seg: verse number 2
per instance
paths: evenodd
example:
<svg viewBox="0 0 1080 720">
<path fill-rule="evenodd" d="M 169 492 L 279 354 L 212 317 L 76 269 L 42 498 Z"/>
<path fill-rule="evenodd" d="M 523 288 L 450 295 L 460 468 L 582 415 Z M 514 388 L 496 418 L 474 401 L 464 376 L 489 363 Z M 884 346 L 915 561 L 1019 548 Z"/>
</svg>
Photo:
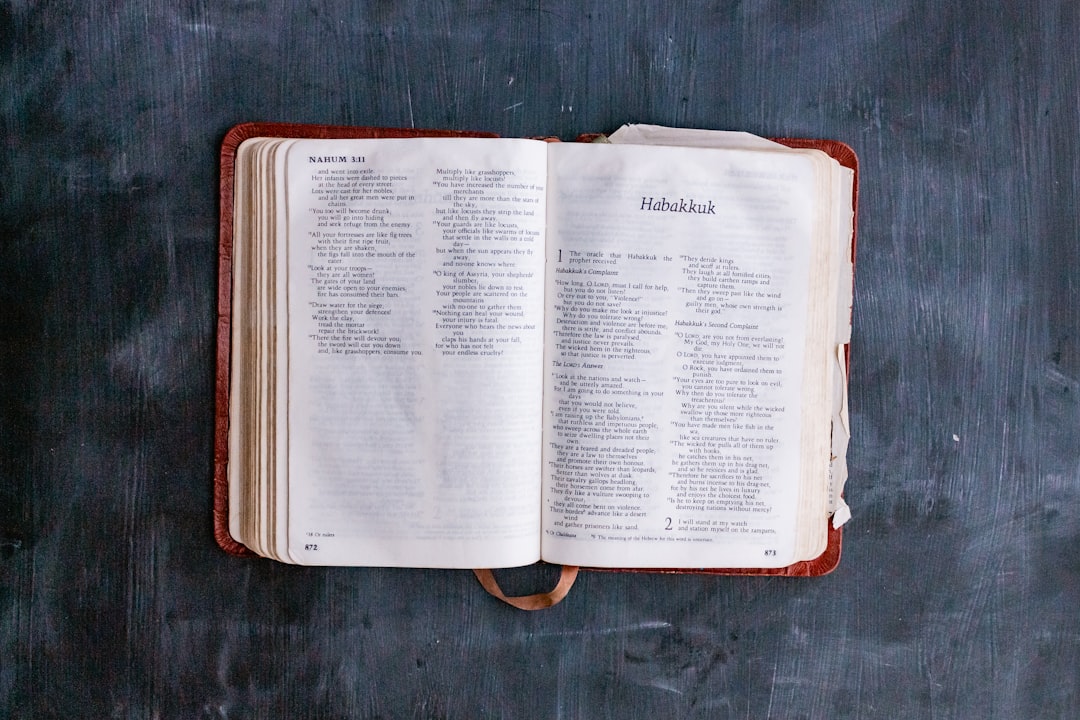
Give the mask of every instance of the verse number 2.
<svg viewBox="0 0 1080 720">
<path fill-rule="evenodd" d="M 664 529 L 667 530 L 671 530 L 672 528 L 672 518 L 670 517 L 666 517 L 665 519 L 666 523 Z"/>
</svg>

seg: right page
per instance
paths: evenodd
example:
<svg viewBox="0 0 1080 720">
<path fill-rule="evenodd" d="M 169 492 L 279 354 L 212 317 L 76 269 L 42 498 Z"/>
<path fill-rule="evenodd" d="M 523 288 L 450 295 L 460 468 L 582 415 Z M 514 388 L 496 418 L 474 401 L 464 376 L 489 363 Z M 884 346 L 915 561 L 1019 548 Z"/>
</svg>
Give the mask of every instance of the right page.
<svg viewBox="0 0 1080 720">
<path fill-rule="evenodd" d="M 782 567 L 824 548 L 828 499 L 830 363 L 835 364 L 835 290 L 830 290 L 834 252 L 824 247 L 822 217 L 833 217 L 832 208 L 821 208 L 826 161 L 810 153 L 566 143 L 549 146 L 549 170 L 543 558 L 550 562 L 601 567 L 671 568 Z"/>
</svg>

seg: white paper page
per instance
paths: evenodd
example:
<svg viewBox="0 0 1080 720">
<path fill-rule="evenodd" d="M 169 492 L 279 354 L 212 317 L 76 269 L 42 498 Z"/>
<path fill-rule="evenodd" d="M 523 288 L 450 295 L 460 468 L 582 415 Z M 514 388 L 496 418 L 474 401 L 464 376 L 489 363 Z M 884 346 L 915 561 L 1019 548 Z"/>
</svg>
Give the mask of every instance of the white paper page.
<svg viewBox="0 0 1080 720">
<path fill-rule="evenodd" d="M 847 477 L 846 454 L 850 432 L 847 419 L 847 376 L 844 346 L 850 342 L 853 266 L 851 261 L 853 208 L 846 200 L 852 196 L 854 174 L 851 169 L 837 165 L 832 169 L 834 192 L 839 201 L 835 205 L 833 222 L 838 232 L 839 251 L 838 278 L 832 289 L 837 301 L 835 353 L 839 359 L 835 364 L 833 387 L 831 428 L 832 456 L 828 471 L 827 514 L 834 514 L 833 525 L 839 527 L 850 518 L 850 511 L 841 495 Z M 613 143 L 737 149 L 772 150 L 779 152 L 803 152 L 749 133 L 741 132 L 689 129 L 640 124 L 623 125 L 609 136 L 608 141 Z"/>
<path fill-rule="evenodd" d="M 539 555 L 539 483 L 542 386 L 543 244 L 546 146 L 541 142 L 516 140 L 427 139 L 295 143 L 288 156 L 290 359 L 289 547 L 295 561 L 309 564 L 438 567 L 499 567 L 533 563 Z"/>
<path fill-rule="evenodd" d="M 545 404 L 545 516 L 544 559 L 554 562 L 611 567 L 782 567 L 793 561 L 800 466 L 800 405 L 813 189 L 813 164 L 802 155 L 637 146 L 564 144 L 550 149 L 547 393 Z"/>
</svg>

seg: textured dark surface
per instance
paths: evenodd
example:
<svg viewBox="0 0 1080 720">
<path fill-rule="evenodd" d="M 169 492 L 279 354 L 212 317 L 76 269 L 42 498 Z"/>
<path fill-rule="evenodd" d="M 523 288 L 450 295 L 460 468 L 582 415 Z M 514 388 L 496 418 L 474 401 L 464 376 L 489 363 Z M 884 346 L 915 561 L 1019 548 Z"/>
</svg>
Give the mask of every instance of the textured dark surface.
<svg viewBox="0 0 1080 720">
<path fill-rule="evenodd" d="M 233 718 L 1074 718 L 1080 715 L 1080 152 L 1080 7 L 1074 2 L 820 2 L 507 4 L 154 2 L 0 3 L 0 717 Z M 862 188 L 852 373 L 851 521 L 839 570 L 817 581 L 585 573 L 561 606 L 529 615 L 488 598 L 468 571 L 305 569 L 227 557 L 212 542 L 211 516 L 217 147 L 228 126 L 250 120 L 455 128 L 569 137 L 634 121 L 844 140 L 861 154 Z M 505 584 L 528 586 L 535 571 L 520 571 Z"/>
</svg>

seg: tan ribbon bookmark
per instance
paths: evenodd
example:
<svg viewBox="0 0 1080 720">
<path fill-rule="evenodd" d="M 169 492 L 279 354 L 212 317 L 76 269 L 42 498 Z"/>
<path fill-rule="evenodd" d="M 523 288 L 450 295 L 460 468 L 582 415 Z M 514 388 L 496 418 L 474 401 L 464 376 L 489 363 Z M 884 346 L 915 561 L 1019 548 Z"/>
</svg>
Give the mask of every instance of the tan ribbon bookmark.
<svg viewBox="0 0 1080 720">
<path fill-rule="evenodd" d="M 548 608 L 558 603 L 567 595 L 577 576 L 579 568 L 575 566 L 562 565 L 559 580 L 555 588 L 547 592 L 521 596 L 509 596 L 505 595 L 495 578 L 491 569 L 474 569 L 473 572 L 486 591 L 493 596 L 517 608 L 524 610 L 536 610 Z"/>
</svg>

